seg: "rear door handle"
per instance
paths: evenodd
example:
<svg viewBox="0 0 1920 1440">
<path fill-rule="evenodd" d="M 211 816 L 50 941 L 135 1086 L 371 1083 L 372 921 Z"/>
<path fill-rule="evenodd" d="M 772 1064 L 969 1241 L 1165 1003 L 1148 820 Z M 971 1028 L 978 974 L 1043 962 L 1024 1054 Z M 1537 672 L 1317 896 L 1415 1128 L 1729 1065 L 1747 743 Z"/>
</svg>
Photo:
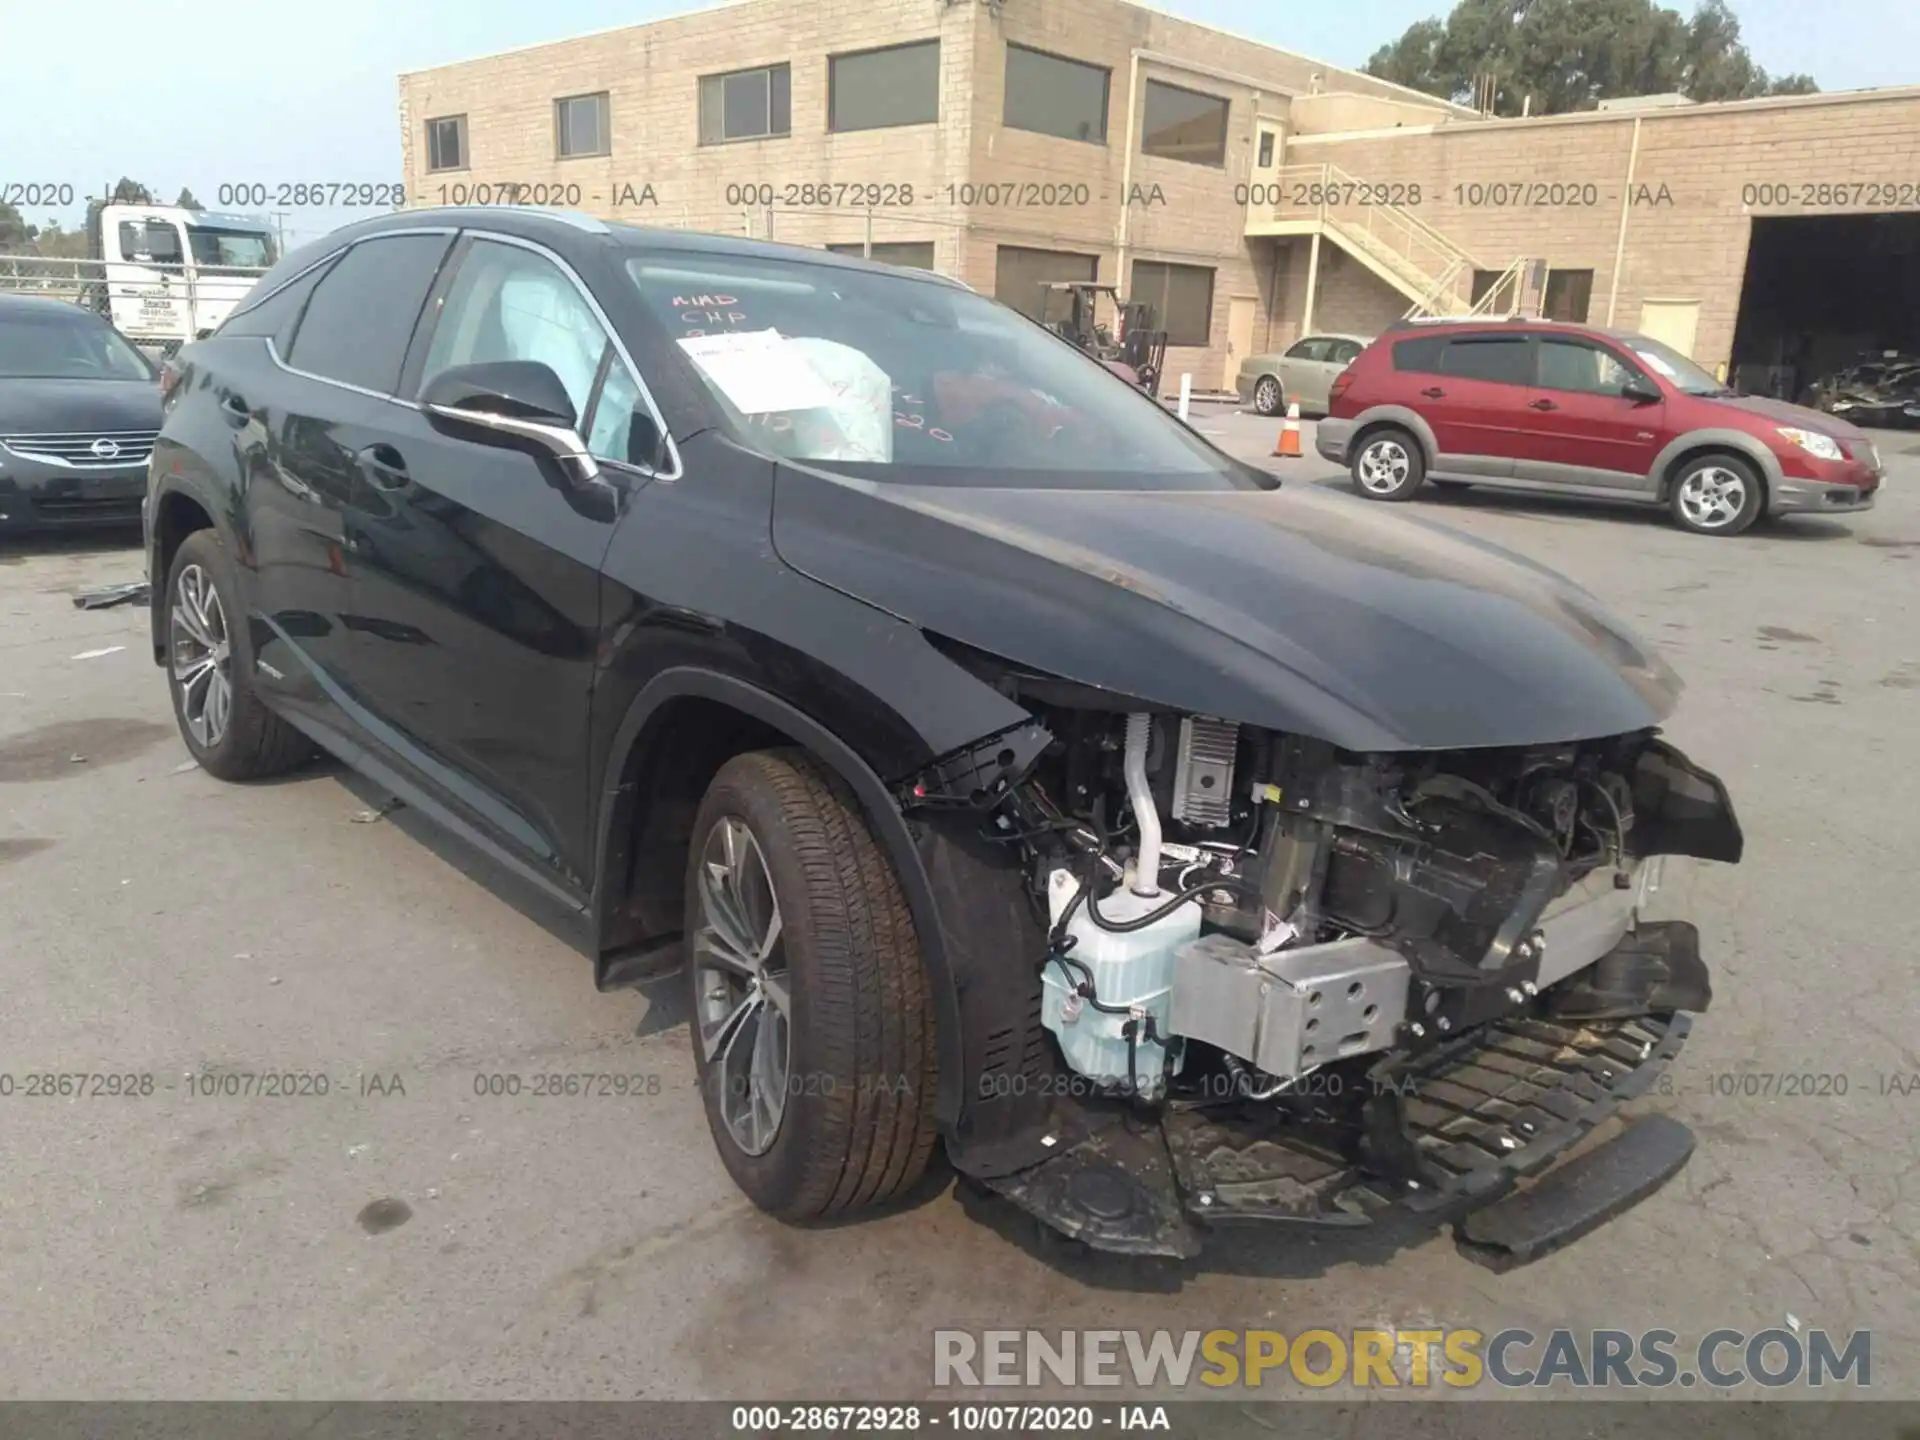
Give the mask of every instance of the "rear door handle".
<svg viewBox="0 0 1920 1440">
<path fill-rule="evenodd" d="M 380 490 L 394 490 L 404 488 L 412 482 L 404 460 L 391 445 L 379 443 L 365 448 L 356 453 L 356 460 L 366 474 L 371 485 Z"/>
<path fill-rule="evenodd" d="M 1443 388 L 1435 386 L 1424 389 L 1420 392 L 1424 397 L 1431 398 L 1443 398 L 1446 393 Z"/>
<path fill-rule="evenodd" d="M 1549 399 L 1542 398 L 1529 402 L 1529 407 L 1539 411 L 1551 411 L 1559 408 L 1556 403 Z"/>
</svg>

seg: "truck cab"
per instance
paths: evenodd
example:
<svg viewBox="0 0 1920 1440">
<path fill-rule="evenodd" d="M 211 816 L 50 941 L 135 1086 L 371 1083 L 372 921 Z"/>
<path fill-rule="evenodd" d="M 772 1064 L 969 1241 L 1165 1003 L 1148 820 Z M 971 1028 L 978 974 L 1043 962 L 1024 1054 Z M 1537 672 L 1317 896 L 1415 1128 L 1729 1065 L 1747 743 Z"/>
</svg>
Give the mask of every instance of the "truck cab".
<svg viewBox="0 0 1920 1440">
<path fill-rule="evenodd" d="M 116 328 L 137 344 L 168 350 L 212 332 L 226 317 L 264 271 L 279 259 L 271 224 L 263 218 L 152 205 L 111 204 L 100 209 L 94 254 L 103 263 L 107 315 Z"/>
</svg>

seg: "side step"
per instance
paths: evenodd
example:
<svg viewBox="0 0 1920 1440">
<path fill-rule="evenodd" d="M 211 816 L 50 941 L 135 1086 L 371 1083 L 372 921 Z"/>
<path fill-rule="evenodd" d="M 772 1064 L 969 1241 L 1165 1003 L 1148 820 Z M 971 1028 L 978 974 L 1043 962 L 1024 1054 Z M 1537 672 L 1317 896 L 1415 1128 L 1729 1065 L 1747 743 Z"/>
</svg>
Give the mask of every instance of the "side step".
<svg viewBox="0 0 1920 1440">
<path fill-rule="evenodd" d="M 1493 1270 L 1503 1271 L 1531 1262 L 1574 1241 L 1649 1196 L 1687 1164 L 1696 1144 L 1692 1131 L 1666 1115 L 1650 1115 L 1631 1124 L 1611 1141 L 1552 1170 L 1530 1188 L 1467 1215 L 1457 1226 L 1458 1247 L 1464 1256 Z"/>
</svg>

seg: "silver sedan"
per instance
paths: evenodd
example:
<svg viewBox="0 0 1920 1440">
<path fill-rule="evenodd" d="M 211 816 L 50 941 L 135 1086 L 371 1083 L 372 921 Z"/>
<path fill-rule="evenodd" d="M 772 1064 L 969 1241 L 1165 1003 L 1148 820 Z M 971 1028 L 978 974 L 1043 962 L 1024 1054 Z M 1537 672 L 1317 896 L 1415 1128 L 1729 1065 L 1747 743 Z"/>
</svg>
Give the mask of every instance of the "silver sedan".
<svg viewBox="0 0 1920 1440">
<path fill-rule="evenodd" d="M 1304 412 L 1324 413 L 1329 403 L 1329 388 L 1334 378 L 1370 343 L 1370 338 L 1343 334 L 1320 334 L 1303 337 L 1282 353 L 1255 355 L 1242 362 L 1235 384 L 1241 401 L 1263 416 L 1280 413 L 1290 403 L 1298 403 Z"/>
</svg>

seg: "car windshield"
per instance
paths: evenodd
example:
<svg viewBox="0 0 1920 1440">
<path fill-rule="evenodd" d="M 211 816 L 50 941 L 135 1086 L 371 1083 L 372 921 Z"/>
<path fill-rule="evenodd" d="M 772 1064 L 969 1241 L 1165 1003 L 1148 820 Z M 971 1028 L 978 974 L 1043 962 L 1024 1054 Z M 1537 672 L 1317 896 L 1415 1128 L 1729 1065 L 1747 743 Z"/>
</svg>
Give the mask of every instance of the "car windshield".
<svg viewBox="0 0 1920 1440">
<path fill-rule="evenodd" d="M 149 380 L 155 377 L 152 367 L 135 348 L 107 324 L 76 307 L 70 312 L 49 306 L 46 310 L 0 311 L 0 379 L 48 378 L 61 379 Z"/>
<path fill-rule="evenodd" d="M 259 232 L 189 226 L 187 232 L 193 258 L 200 266 L 267 268 L 277 260 L 271 236 Z"/>
<path fill-rule="evenodd" d="M 1730 393 L 1725 385 L 1712 374 L 1678 351 L 1657 340 L 1638 334 L 1624 336 L 1624 343 L 1643 363 L 1685 393 L 1697 395 L 1714 395 Z"/>
<path fill-rule="evenodd" d="M 1271 488 L 1276 482 L 1209 445 L 1150 398 L 1038 324 L 969 290 L 904 274 L 756 256 L 673 251 L 634 255 L 626 267 L 654 317 L 680 346 L 742 439 L 776 458 L 801 461 L 862 478 L 910 484 L 1013 487 L 1218 490 Z"/>
</svg>

